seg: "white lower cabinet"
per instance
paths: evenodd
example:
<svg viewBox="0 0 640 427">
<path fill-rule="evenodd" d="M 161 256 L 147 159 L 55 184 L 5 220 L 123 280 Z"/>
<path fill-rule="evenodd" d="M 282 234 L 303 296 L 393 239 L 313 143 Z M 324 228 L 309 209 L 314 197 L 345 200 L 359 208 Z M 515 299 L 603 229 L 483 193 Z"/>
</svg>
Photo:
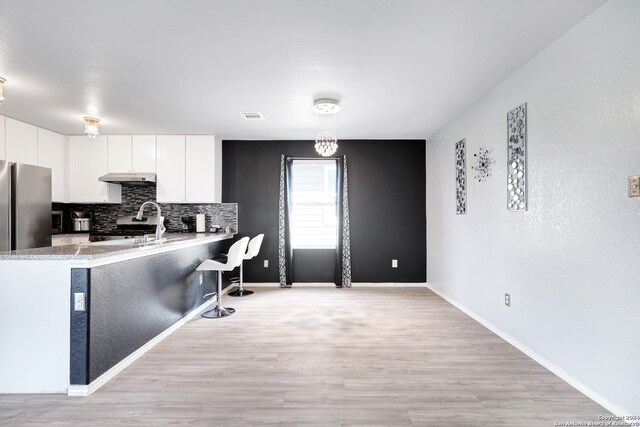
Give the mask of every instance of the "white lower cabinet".
<svg viewBox="0 0 640 427">
<path fill-rule="evenodd" d="M 110 184 L 99 181 L 98 178 L 108 173 L 108 151 L 107 136 L 98 136 L 94 141 L 84 136 L 70 136 L 69 141 L 69 202 L 76 203 L 121 203 L 121 186 L 117 184 Z"/>
</svg>

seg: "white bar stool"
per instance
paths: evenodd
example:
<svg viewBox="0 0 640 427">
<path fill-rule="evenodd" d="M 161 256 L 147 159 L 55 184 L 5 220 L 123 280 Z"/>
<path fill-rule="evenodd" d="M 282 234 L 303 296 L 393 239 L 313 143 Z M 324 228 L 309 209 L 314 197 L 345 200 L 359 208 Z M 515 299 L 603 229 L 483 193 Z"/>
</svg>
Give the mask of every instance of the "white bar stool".
<svg viewBox="0 0 640 427">
<path fill-rule="evenodd" d="M 250 240 L 247 251 L 243 258 L 243 261 L 246 260 L 252 259 L 258 255 L 264 236 L 264 234 L 259 234 Z M 238 289 L 232 292 L 228 293 L 229 296 L 240 297 L 253 294 L 254 291 L 244 289 L 243 284 L 243 262 L 240 265 L 239 279 L 237 283 L 239 284 Z M 232 282 L 236 283 L 235 282 L 232 278 Z"/>
<path fill-rule="evenodd" d="M 222 271 L 230 271 L 241 265 L 249 241 L 249 237 L 245 237 L 233 244 L 229 249 L 226 263 L 222 263 L 211 259 L 203 261 L 196 269 L 198 271 L 217 271 L 217 284 L 216 307 L 213 309 L 202 313 L 201 316 L 207 318 L 221 318 L 229 316 L 235 312 L 235 309 L 223 307 L 221 302 L 222 298 Z"/>
</svg>

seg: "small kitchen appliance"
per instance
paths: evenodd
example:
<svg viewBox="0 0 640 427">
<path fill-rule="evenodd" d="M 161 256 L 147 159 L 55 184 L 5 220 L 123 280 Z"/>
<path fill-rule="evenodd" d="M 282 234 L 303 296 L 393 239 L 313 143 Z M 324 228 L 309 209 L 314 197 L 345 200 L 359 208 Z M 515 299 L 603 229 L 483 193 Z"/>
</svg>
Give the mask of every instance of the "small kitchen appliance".
<svg viewBox="0 0 640 427">
<path fill-rule="evenodd" d="M 195 232 L 196 230 L 196 218 L 193 216 L 183 216 L 182 218 L 181 216 L 182 228 L 182 232 L 186 233 L 189 232 Z"/>
<path fill-rule="evenodd" d="M 52 211 L 51 217 L 52 219 L 52 234 L 60 234 L 64 232 L 63 217 L 63 211 Z"/>
<path fill-rule="evenodd" d="M 92 228 L 92 213 L 89 211 L 71 211 L 71 230 L 74 232 L 89 232 Z"/>
</svg>

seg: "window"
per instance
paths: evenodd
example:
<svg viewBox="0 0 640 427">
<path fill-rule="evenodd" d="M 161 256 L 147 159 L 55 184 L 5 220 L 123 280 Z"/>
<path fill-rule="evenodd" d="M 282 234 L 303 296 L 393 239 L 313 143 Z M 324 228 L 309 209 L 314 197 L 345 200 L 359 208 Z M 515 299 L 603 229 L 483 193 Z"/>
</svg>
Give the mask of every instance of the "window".
<svg viewBox="0 0 640 427">
<path fill-rule="evenodd" d="M 337 213 L 336 196 L 336 160 L 297 160 L 292 160 L 291 187 L 291 243 L 293 249 L 307 249 L 336 248 Z"/>
</svg>

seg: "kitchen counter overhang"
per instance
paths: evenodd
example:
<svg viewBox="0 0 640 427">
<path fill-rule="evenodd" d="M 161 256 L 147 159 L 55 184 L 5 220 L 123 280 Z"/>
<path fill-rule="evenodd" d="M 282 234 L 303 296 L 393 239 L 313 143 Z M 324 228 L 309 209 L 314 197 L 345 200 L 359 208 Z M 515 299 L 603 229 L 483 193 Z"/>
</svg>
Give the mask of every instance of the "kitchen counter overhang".
<svg viewBox="0 0 640 427">
<path fill-rule="evenodd" d="M 102 382 L 130 355 L 202 307 L 202 295 L 216 290 L 215 274 L 203 274 L 194 270 L 199 263 L 227 251 L 233 238 L 231 234 L 193 234 L 167 235 L 183 239 L 141 247 L 133 245 L 121 246 L 80 244 L 18 251 L 0 255 L 0 340 L 3 344 L 0 354 L 0 393 L 39 393 L 48 392 L 88 394 L 96 388 L 91 385 Z M 85 304 L 84 311 L 75 306 L 75 294 L 80 294 Z"/>
<path fill-rule="evenodd" d="M 164 233 L 165 242 L 161 243 L 150 242 L 137 245 L 127 244 L 121 245 L 115 244 L 106 244 L 85 243 L 20 250 L 0 253 L 0 261 L 37 260 L 49 261 L 54 260 L 79 261 L 73 265 L 98 265 L 109 261 L 114 262 L 141 257 L 207 243 L 233 238 L 234 234 L 200 233 Z"/>
</svg>

